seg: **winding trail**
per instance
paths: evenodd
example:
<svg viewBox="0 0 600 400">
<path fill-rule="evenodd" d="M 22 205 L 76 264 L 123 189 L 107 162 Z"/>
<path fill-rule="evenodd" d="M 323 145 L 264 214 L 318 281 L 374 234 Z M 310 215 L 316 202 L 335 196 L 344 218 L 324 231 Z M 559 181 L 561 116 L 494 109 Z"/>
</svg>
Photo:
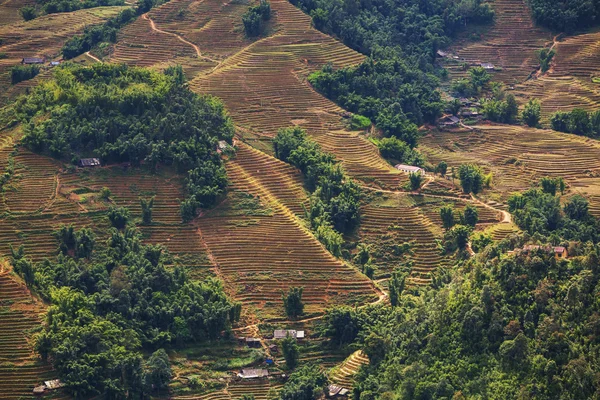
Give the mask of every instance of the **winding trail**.
<svg viewBox="0 0 600 400">
<path fill-rule="evenodd" d="M 199 58 L 203 59 L 220 64 L 220 61 L 212 59 L 203 55 L 200 50 L 198 46 L 179 35 L 178 34 L 162 30 L 156 27 L 155 23 L 148 15 L 148 13 L 142 15 L 143 19 L 149 22 L 152 30 L 157 32 L 175 37 L 180 41 L 192 47 L 195 51 L 198 57 Z"/>
<path fill-rule="evenodd" d="M 102 60 L 101 60 L 95 56 L 90 53 L 90 51 L 88 51 L 84 54 L 87 56 L 94 60 L 94 61 L 102 63 Z"/>
</svg>

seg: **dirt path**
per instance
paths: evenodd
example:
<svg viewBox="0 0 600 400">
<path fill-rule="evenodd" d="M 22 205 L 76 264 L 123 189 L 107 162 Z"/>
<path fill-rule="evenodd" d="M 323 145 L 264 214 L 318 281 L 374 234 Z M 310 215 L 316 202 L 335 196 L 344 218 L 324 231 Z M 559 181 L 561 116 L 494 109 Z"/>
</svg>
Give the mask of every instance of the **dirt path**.
<svg viewBox="0 0 600 400">
<path fill-rule="evenodd" d="M 100 59 L 93 55 L 88 51 L 84 54 L 87 56 L 91 58 L 97 62 L 103 62 Z"/>
<path fill-rule="evenodd" d="M 207 60 L 216 63 L 220 63 L 220 61 L 212 59 L 203 55 L 202 54 L 198 46 L 179 35 L 174 33 L 162 30 L 156 27 L 155 22 L 149 17 L 147 13 L 142 15 L 143 19 L 149 22 L 152 29 L 157 32 L 175 37 L 180 41 L 192 47 L 195 51 L 198 57 L 199 58 Z"/>
</svg>

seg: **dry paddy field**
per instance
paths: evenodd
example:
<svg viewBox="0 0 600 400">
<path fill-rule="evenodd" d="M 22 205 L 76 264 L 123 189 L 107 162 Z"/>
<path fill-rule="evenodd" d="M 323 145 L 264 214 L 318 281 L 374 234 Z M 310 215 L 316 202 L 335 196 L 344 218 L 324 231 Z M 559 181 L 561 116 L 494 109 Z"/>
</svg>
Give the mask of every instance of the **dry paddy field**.
<svg viewBox="0 0 600 400">
<path fill-rule="evenodd" d="M 560 133 L 552 130 L 527 128 L 518 126 L 483 125 L 470 132 L 455 133 L 445 132 L 434 132 L 422 139 L 419 149 L 434 163 L 444 160 L 451 166 L 456 167 L 467 162 L 475 163 L 494 173 L 493 194 L 494 200 L 503 200 L 512 192 L 526 189 L 535 181 L 544 176 L 563 177 L 570 185 L 575 185 L 579 180 L 596 175 L 600 169 L 600 145 L 594 140 L 574 135 Z"/>
<path fill-rule="evenodd" d="M 6 53 L 6 58 L 0 60 L 0 101 L 3 102 L 19 94 L 24 93 L 26 89 L 34 86 L 44 77 L 49 76 L 50 70 L 43 70 L 37 78 L 14 85 L 10 85 L 10 69 L 15 65 L 19 64 L 24 57 L 44 57 L 48 59 L 53 59 L 59 57 L 60 50 L 65 42 L 76 34 L 80 34 L 86 26 L 98 24 L 119 13 L 124 7 L 101 7 L 97 8 L 76 11 L 68 13 L 60 13 L 47 15 L 28 21 L 24 21 L 20 18 L 5 22 L 0 19 L 0 53 Z M 17 6 L 16 2 L 8 1 L 0 5 L 0 17 L 4 18 L 4 8 Z M 19 8 L 23 6 L 24 2 L 19 2 Z M 11 14 L 7 14 L 9 19 Z"/>
<path fill-rule="evenodd" d="M 476 63 L 489 62 L 502 69 L 494 74 L 494 79 L 509 84 L 513 84 L 523 82 L 531 72 L 537 68 L 538 64 L 535 52 L 553 41 L 549 32 L 534 25 L 529 9 L 524 0 L 496 0 L 490 3 L 495 11 L 495 24 L 482 34 L 478 40 L 464 39 L 460 40 L 449 49 L 451 53 L 459 57 L 462 61 L 445 66 L 449 69 L 452 78 L 462 77 L 466 73 L 460 69 L 460 63 Z"/>
</svg>

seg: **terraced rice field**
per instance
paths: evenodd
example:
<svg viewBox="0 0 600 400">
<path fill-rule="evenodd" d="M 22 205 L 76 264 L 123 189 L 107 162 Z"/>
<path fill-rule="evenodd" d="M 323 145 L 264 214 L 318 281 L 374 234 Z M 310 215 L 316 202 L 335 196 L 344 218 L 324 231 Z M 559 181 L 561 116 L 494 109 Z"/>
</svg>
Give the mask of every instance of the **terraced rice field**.
<svg viewBox="0 0 600 400">
<path fill-rule="evenodd" d="M 25 286 L 15 281 L 7 270 L 0 267 L 0 314 L 2 321 L 0 325 L 0 381 L 0 399 L 17 399 L 30 397 L 32 388 L 44 380 L 56 378 L 50 366 L 43 363 L 34 355 L 33 350 L 29 342 L 31 338 L 29 330 L 38 326 L 40 322 L 41 305 L 33 299 Z"/>
<path fill-rule="evenodd" d="M 331 372 L 330 379 L 332 383 L 347 389 L 352 389 L 354 382 L 354 377 L 361 366 L 369 363 L 368 357 L 360 350 L 359 350 L 352 354 Z"/>
<path fill-rule="evenodd" d="M 294 286 L 304 286 L 303 298 L 307 306 L 305 311 L 309 314 L 319 312 L 329 305 L 343 303 L 361 304 L 376 299 L 373 283 L 348 266 L 330 255 L 296 216 L 307 197 L 302 195 L 299 177 L 292 169 L 283 167 L 280 162 L 258 152 L 242 147 L 238 157 L 227 164 L 228 175 L 232 183 L 231 190 L 249 193 L 262 203 L 262 210 L 243 211 L 236 207 L 236 202 L 230 196 L 229 200 L 215 209 L 209 211 L 197 221 L 200 234 L 220 275 L 224 280 L 236 299 L 243 302 L 246 313 L 254 313 L 263 317 L 281 317 L 283 310 L 281 293 Z M 292 198 L 286 198 L 290 190 L 297 192 Z M 277 174 L 287 175 L 278 180 Z"/>
<path fill-rule="evenodd" d="M 449 50 L 460 58 L 460 63 L 465 62 L 471 64 L 486 62 L 491 63 L 503 70 L 494 73 L 494 80 L 502 81 L 509 85 L 522 82 L 537 68 L 538 64 L 535 52 L 553 41 L 549 32 L 534 25 L 528 7 L 523 0 L 494 0 L 491 4 L 495 12 L 495 24 L 477 40 L 460 40 Z M 453 78 L 464 76 L 465 72 L 461 70 L 458 62 L 447 66 Z"/>
<path fill-rule="evenodd" d="M 9 23 L 4 24 L 0 22 L 0 38 L 2 42 L 0 46 L 0 51 L 8 56 L 0 61 L 0 100 L 5 101 L 9 98 L 24 92 L 27 88 L 32 86 L 32 82 L 24 82 L 15 86 L 11 86 L 9 72 L 13 65 L 19 64 L 24 57 L 44 57 L 52 59 L 57 57 L 63 44 L 71 37 L 82 32 L 85 26 L 99 24 L 121 11 L 125 7 L 102 7 L 92 9 L 82 10 L 66 13 L 53 14 L 40 17 L 30 21 L 15 20 Z M 16 6 L 10 2 L 5 2 L 0 7 Z M 0 15 L 4 16 L 1 7 Z M 25 5 L 21 1 L 20 6 Z"/>
<path fill-rule="evenodd" d="M 457 167 L 467 162 L 477 163 L 495 174 L 492 192 L 497 194 L 500 199 L 505 198 L 512 192 L 528 188 L 533 181 L 545 176 L 563 177 L 570 183 L 594 174 L 600 169 L 600 147 L 596 141 L 574 135 L 564 134 L 550 130 L 535 129 L 516 126 L 482 125 L 472 132 L 457 133 L 439 132 L 429 135 L 422 140 L 419 149 L 434 163 L 444 160 L 451 166 Z"/>
<path fill-rule="evenodd" d="M 431 221 L 415 204 L 415 200 L 410 196 L 402 193 L 390 194 L 385 193 L 363 207 L 361 224 L 358 233 L 360 241 L 371 246 L 374 263 L 378 268 L 377 278 L 387 277 L 396 267 L 400 267 L 409 259 L 413 261 L 411 280 L 415 283 L 427 283 L 430 279 L 430 273 L 440 266 L 448 265 L 450 260 L 441 255 L 435 239 L 442 238 L 442 230 Z M 411 254 L 404 254 L 397 248 L 404 243 L 411 243 Z"/>
<path fill-rule="evenodd" d="M 257 380 L 249 382 L 231 382 L 226 389 L 207 394 L 199 395 L 190 395 L 174 397 L 178 400 L 236 400 L 241 399 L 242 395 L 247 394 L 253 394 L 256 400 L 269 400 L 280 390 L 283 384 L 273 380 Z"/>
</svg>

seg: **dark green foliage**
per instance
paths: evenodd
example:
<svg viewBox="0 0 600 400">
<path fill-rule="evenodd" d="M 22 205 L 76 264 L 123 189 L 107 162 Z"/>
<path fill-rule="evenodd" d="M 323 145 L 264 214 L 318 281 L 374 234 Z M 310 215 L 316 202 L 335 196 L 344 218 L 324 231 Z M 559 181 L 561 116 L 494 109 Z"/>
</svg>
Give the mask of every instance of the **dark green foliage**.
<svg viewBox="0 0 600 400">
<path fill-rule="evenodd" d="M 395 0 L 351 1 L 340 2 L 325 0 L 293 0 L 292 2 L 311 15 L 315 28 L 340 38 L 346 45 L 370 57 L 359 66 L 346 68 L 335 71 L 329 65 L 309 77 L 309 81 L 316 89 L 348 110 L 368 117 L 388 136 L 394 136 L 414 147 L 417 139 L 416 126 L 428 122 L 434 122 L 445 105 L 436 89 L 438 80 L 434 64 L 436 51 L 450 42 L 449 38 L 469 22 L 484 22 L 492 20 L 493 14 L 489 5 L 476 1 L 451 2 L 439 0 L 413 0 L 400 2 Z"/>
<path fill-rule="evenodd" d="M 563 213 L 559 198 L 552 193 L 555 189 L 548 191 L 533 188 L 523 193 L 511 196 L 508 201 L 509 210 L 514 216 L 515 223 L 532 235 L 536 234 L 555 238 L 561 237 L 567 240 L 590 241 L 597 242 L 600 238 L 598 221 L 589 214 L 587 200 L 579 196 L 575 196 L 565 204 Z"/>
<path fill-rule="evenodd" d="M 285 312 L 289 319 L 296 319 L 304 313 L 304 304 L 302 300 L 303 288 L 295 287 L 291 287 L 287 294 L 282 292 L 283 303 Z"/>
<path fill-rule="evenodd" d="M 37 12 L 35 8 L 31 6 L 25 6 L 20 9 L 20 13 L 22 17 L 25 21 L 28 21 L 33 19 L 37 17 Z"/>
<path fill-rule="evenodd" d="M 69 390 L 78 397 L 88 398 L 98 394 L 108 394 L 113 398 L 125 398 L 127 393 L 137 399 L 145 392 L 164 389 L 171 376 L 165 351 L 156 352 L 143 367 L 141 349 L 151 350 L 174 344 L 215 339 L 235 321 L 239 318 L 239 305 L 234 304 L 226 297 L 221 283 L 215 280 L 192 282 L 180 268 L 166 268 L 167 255 L 160 246 L 142 245 L 140 233 L 130 227 L 120 232 L 113 228 L 105 245 L 92 253 L 93 234 L 87 229 L 76 231 L 66 227 L 60 230 L 58 236 L 65 247 L 76 246 L 76 253 L 87 252 L 87 259 L 60 254 L 55 262 L 46 260 L 34 266 L 23 257 L 22 251 L 15 251 L 12 260 L 15 270 L 22 275 L 30 287 L 51 303 L 43 330 L 35 337 L 36 349 L 44 359 L 50 360 Z"/>
<path fill-rule="evenodd" d="M 570 33 L 592 26 L 597 25 L 600 17 L 600 3 L 593 0 L 528 0 L 534 19 L 540 24 L 556 31 L 563 31 Z"/>
<path fill-rule="evenodd" d="M 483 103 L 483 110 L 486 118 L 493 122 L 510 123 L 514 123 L 518 116 L 518 105 L 513 94 L 508 94 L 504 100 L 494 99 L 488 100 Z"/>
<path fill-rule="evenodd" d="M 389 282 L 389 296 L 392 307 L 396 306 L 399 302 L 400 297 L 402 294 L 405 288 L 407 273 L 399 271 L 394 271 L 391 278 Z"/>
<path fill-rule="evenodd" d="M 106 163 L 128 161 L 135 165 L 144 162 L 154 168 L 161 164 L 174 165 L 180 173 L 187 173 L 186 186 L 187 192 L 186 207 L 182 216 L 186 220 L 194 218 L 197 207 L 211 207 L 224 192 L 227 182 L 226 173 L 216 149 L 218 139 L 231 140 L 233 133 L 233 125 L 221 102 L 212 96 L 200 96 L 190 91 L 184 84 L 180 67 L 169 68 L 163 73 L 122 65 L 96 64 L 89 67 L 68 65 L 55 69 L 55 78 L 40 85 L 28 96 L 16 101 L 16 112 L 25 123 L 23 143 L 32 150 L 50 154 L 58 158 L 70 160 L 81 155 L 92 154 L 99 157 Z M 33 118 L 38 112 L 48 113 L 52 118 L 37 120 Z"/>
<path fill-rule="evenodd" d="M 154 198 L 154 196 L 149 199 L 140 198 L 140 203 L 142 210 L 142 224 L 147 225 L 151 224 L 152 220 L 152 210 L 154 203 L 155 196 Z"/>
<path fill-rule="evenodd" d="M 491 81 L 491 77 L 484 67 L 474 67 L 469 70 L 469 74 L 470 82 L 475 92 L 478 93 Z"/>
<path fill-rule="evenodd" d="M 23 81 L 31 79 L 38 75 L 40 70 L 39 66 L 35 65 L 18 65 L 11 68 L 11 82 L 13 85 Z"/>
<path fill-rule="evenodd" d="M 541 116 L 541 105 L 538 99 L 530 99 L 528 103 L 526 104 L 522 113 L 522 118 L 525 123 L 530 127 L 538 127 Z"/>
<path fill-rule="evenodd" d="M 555 54 L 555 50 L 547 48 L 545 48 L 537 52 L 537 54 L 540 64 L 541 71 L 544 73 L 548 71 L 550 67 L 550 64 Z"/>
<path fill-rule="evenodd" d="M 424 179 L 423 175 L 419 173 L 410 173 L 409 175 L 410 187 L 412 191 L 414 191 L 420 189 Z"/>
<path fill-rule="evenodd" d="M 450 206 L 444 206 L 440 208 L 440 215 L 444 229 L 448 230 L 454 226 L 455 222 L 454 209 Z"/>
<path fill-rule="evenodd" d="M 242 394 L 242 397 L 241 395 L 240 400 L 255 400 L 255 396 L 252 394 Z"/>
<path fill-rule="evenodd" d="M 113 227 L 119 229 L 124 229 L 128 223 L 130 218 L 130 213 L 128 209 L 124 207 L 111 207 L 108 212 L 108 217 Z"/>
<path fill-rule="evenodd" d="M 470 193 L 477 194 L 481 191 L 483 187 L 484 175 L 480 167 L 473 164 L 465 164 L 460 166 L 458 171 L 459 177 L 464 193 Z"/>
<path fill-rule="evenodd" d="M 67 41 L 63 46 L 62 51 L 63 57 L 68 60 L 78 56 L 90 50 L 98 44 L 103 42 L 116 43 L 117 33 L 120 28 L 132 21 L 136 18 L 136 12 L 129 8 L 122 11 L 115 17 L 108 19 L 104 24 L 91 26 L 85 28 L 83 34 L 74 36 Z"/>
<path fill-rule="evenodd" d="M 261 0 L 259 5 L 250 7 L 247 12 L 243 14 L 242 19 L 244 26 L 245 32 L 248 37 L 252 37 L 259 36 L 262 32 L 264 28 L 264 22 L 270 19 L 271 13 L 270 3 L 266 0 Z"/>
<path fill-rule="evenodd" d="M 478 221 L 478 209 L 470 204 L 467 204 L 463 212 L 463 220 L 464 224 L 473 227 L 475 227 Z"/>
<path fill-rule="evenodd" d="M 377 143 L 380 153 L 383 157 L 392 161 L 398 163 L 422 167 L 424 164 L 424 159 L 421 153 L 413 149 L 405 142 L 396 137 L 382 138 Z"/>
<path fill-rule="evenodd" d="M 558 190 L 560 190 L 561 194 L 564 193 L 565 187 L 565 183 L 563 178 L 558 178 L 544 177 L 540 179 L 540 184 L 543 192 L 551 195 L 555 196 Z"/>
<path fill-rule="evenodd" d="M 353 230 L 359 222 L 359 209 L 360 189 L 345 173 L 332 154 L 324 152 L 318 144 L 308 138 L 305 131 L 299 127 L 280 129 L 273 141 L 276 157 L 293 165 L 300 169 L 304 174 L 308 188 L 313 192 L 309 216 L 311 225 L 317 236 L 334 255 L 339 256 L 341 252 L 342 237 L 336 232 L 347 233 Z"/>
<path fill-rule="evenodd" d="M 321 328 L 321 334 L 331 339 L 332 342 L 339 346 L 351 343 L 355 340 L 360 330 L 361 321 L 360 320 L 357 311 L 347 306 L 339 306 L 326 311 Z"/>
<path fill-rule="evenodd" d="M 279 400 L 313 400 L 322 398 L 328 385 L 328 379 L 318 366 L 305 365 L 290 375 L 288 380 L 283 387 L 279 395 Z"/>
<path fill-rule="evenodd" d="M 125 4 L 123 0 L 85 0 L 81 1 L 77 0 L 36 0 L 42 9 L 46 14 L 70 12 L 83 9 L 106 6 L 119 6 Z"/>
<path fill-rule="evenodd" d="M 551 116 L 551 125 L 552 129 L 562 132 L 571 133 L 591 137 L 596 137 L 600 136 L 600 110 L 590 113 L 582 109 L 577 108 L 569 112 L 557 112 Z"/>
<path fill-rule="evenodd" d="M 448 166 L 446 162 L 445 161 L 441 161 L 436 167 L 435 172 L 439 173 L 443 178 L 446 175 Z"/>
<path fill-rule="evenodd" d="M 372 123 L 370 119 L 364 116 L 356 114 L 353 114 L 350 120 L 350 128 L 353 130 L 365 130 L 369 129 L 372 125 Z"/>
<path fill-rule="evenodd" d="M 474 235 L 473 235 L 471 239 L 471 246 L 474 252 L 479 252 L 486 248 L 489 245 L 493 243 L 493 240 L 490 234 L 478 233 Z"/>
<path fill-rule="evenodd" d="M 460 225 L 456 225 L 446 232 L 444 236 L 444 247 L 447 252 L 452 252 L 457 250 L 464 251 L 469 241 L 472 230 L 471 226 Z"/>
<path fill-rule="evenodd" d="M 284 358 L 286 362 L 286 366 L 288 370 L 292 370 L 296 368 L 298 364 L 299 358 L 299 347 L 295 338 L 291 337 L 288 332 L 288 335 L 281 342 L 281 347 Z"/>
</svg>

